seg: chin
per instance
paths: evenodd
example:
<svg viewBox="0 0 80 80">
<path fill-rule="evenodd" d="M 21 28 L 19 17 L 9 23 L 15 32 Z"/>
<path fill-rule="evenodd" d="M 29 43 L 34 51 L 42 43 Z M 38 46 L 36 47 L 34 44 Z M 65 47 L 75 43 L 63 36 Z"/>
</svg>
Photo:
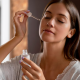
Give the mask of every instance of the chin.
<svg viewBox="0 0 80 80">
<path fill-rule="evenodd" d="M 53 42 L 53 41 L 52 37 L 48 36 L 49 37 L 43 36 L 41 36 L 40 39 L 45 42 Z"/>
</svg>

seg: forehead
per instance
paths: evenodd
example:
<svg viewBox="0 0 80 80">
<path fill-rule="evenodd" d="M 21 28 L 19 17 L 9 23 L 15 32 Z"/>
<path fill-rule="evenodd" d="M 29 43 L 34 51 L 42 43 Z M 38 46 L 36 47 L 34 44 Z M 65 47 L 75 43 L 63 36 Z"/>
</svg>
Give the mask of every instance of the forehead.
<svg viewBox="0 0 80 80">
<path fill-rule="evenodd" d="M 54 3 L 50 5 L 46 10 L 47 11 L 49 11 L 53 14 L 63 14 L 69 18 L 70 18 L 69 12 L 68 11 L 63 3 Z"/>
</svg>

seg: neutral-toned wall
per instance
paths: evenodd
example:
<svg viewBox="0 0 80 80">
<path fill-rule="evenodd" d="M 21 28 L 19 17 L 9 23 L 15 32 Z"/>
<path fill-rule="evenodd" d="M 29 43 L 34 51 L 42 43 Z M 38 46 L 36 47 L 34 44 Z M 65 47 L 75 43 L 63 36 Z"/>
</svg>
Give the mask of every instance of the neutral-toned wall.
<svg viewBox="0 0 80 80">
<path fill-rule="evenodd" d="M 40 22 L 32 18 L 29 18 L 28 21 L 28 52 L 31 53 L 39 53 L 40 51 L 40 47 L 41 47 L 40 43 L 39 32 L 39 24 Z M 43 11 L 46 5 L 50 0 L 29 0 L 29 8 L 28 9 L 32 12 L 33 16 L 37 17 L 37 18 L 41 19 Z"/>
</svg>

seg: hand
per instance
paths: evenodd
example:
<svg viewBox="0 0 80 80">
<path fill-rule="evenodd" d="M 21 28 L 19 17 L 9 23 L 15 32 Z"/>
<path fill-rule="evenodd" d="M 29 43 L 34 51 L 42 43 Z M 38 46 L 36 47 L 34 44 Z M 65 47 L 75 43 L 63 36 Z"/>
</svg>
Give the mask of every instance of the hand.
<svg viewBox="0 0 80 80">
<path fill-rule="evenodd" d="M 23 73 L 22 80 L 28 80 L 25 78 L 25 74 L 29 79 L 30 80 L 45 80 L 45 77 L 44 77 L 42 69 L 38 66 L 32 61 L 24 57 L 23 59 L 24 60 L 19 63 L 21 64 Z M 32 67 L 30 67 L 26 64 L 23 62 L 24 61 L 30 65 Z"/>
<path fill-rule="evenodd" d="M 29 17 L 25 14 L 29 12 L 29 11 L 22 10 L 24 11 L 20 11 L 16 12 L 14 17 L 13 18 L 14 23 L 16 31 L 15 36 L 22 37 L 23 38 L 26 32 L 26 22 L 28 18 Z M 20 22 L 21 15 L 25 16 L 24 17 L 22 22 Z"/>
</svg>

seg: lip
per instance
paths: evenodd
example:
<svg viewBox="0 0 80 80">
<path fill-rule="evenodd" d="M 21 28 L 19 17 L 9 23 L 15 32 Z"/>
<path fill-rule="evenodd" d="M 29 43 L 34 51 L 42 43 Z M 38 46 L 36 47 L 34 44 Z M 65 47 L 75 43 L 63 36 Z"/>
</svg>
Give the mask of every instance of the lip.
<svg viewBox="0 0 80 80">
<path fill-rule="evenodd" d="M 51 30 L 47 29 L 46 29 L 42 31 L 46 31 L 54 34 Z"/>
</svg>

